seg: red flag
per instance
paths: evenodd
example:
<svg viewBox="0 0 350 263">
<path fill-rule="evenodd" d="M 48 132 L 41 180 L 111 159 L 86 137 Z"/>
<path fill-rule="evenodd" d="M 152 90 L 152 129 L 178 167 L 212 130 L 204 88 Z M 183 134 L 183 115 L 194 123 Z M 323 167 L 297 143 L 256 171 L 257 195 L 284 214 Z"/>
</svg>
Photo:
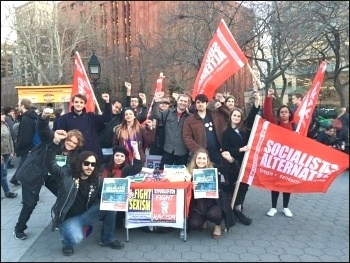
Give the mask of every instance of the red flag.
<svg viewBox="0 0 350 263">
<path fill-rule="evenodd" d="M 303 136 L 307 136 L 309 125 L 311 121 L 313 112 L 315 108 L 323 81 L 326 69 L 327 63 L 328 62 L 324 61 L 320 65 L 312 84 L 308 92 L 301 102 L 293 116 L 293 121 L 298 124 L 296 132 Z"/>
<path fill-rule="evenodd" d="M 205 94 L 208 98 L 212 98 L 215 91 L 221 84 L 245 65 L 249 62 L 233 37 L 224 20 L 221 20 L 219 26 L 210 43 L 204 57 L 194 85 L 192 96 L 193 100 L 198 94 Z"/>
<path fill-rule="evenodd" d="M 95 112 L 95 107 L 94 94 L 90 84 L 89 78 L 87 76 L 82 62 L 79 54 L 76 50 L 76 52 L 74 56 L 74 75 L 72 91 L 71 96 L 73 96 L 76 94 L 82 94 L 86 96 L 87 98 L 87 102 L 85 106 L 86 111 L 89 112 Z M 70 107 L 68 108 L 71 108 L 72 104 L 72 102 L 70 102 Z"/>
<path fill-rule="evenodd" d="M 326 192 L 330 185 L 336 177 L 349 167 L 349 156 L 341 151 L 325 145 L 321 143 L 269 122 L 263 119 L 259 116 L 256 116 L 248 145 L 251 145 L 251 149 L 245 154 L 240 173 L 243 173 L 242 183 L 243 182 L 262 188 L 282 192 L 297 193 Z"/>
<path fill-rule="evenodd" d="M 162 83 L 163 79 L 165 76 L 164 77 L 162 72 L 161 71 L 159 78 L 157 79 L 156 86 L 156 92 L 158 92 L 162 91 Z M 153 99 L 150 106 L 147 114 L 147 119 L 145 120 L 149 119 L 149 118 L 151 114 L 153 104 L 154 100 L 154 97 Z"/>
</svg>

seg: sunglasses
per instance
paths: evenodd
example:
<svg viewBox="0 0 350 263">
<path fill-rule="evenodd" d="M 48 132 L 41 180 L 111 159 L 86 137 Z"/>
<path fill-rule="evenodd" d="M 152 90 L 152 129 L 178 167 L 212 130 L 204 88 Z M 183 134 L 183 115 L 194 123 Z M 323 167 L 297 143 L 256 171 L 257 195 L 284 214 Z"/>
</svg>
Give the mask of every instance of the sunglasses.
<svg viewBox="0 0 350 263">
<path fill-rule="evenodd" d="M 91 165 L 91 167 L 95 167 L 96 166 L 96 162 L 94 162 L 84 161 L 83 164 L 84 166 L 88 166 Z"/>
</svg>

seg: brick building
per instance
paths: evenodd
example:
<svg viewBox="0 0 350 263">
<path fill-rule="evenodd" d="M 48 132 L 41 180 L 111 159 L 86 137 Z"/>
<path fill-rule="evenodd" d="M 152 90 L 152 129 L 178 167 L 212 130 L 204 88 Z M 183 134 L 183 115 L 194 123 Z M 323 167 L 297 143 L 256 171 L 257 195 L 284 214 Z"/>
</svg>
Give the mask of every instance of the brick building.
<svg viewBox="0 0 350 263">
<path fill-rule="evenodd" d="M 82 58 L 86 68 L 89 58 L 94 50 L 101 64 L 101 82 L 107 82 L 113 93 L 118 94 L 121 92 L 124 81 L 132 82 L 133 92 L 145 92 L 148 96 L 153 95 L 153 90 L 155 87 L 155 82 L 160 72 L 164 72 L 164 76 L 168 77 L 170 73 L 169 67 L 174 67 L 173 65 L 165 66 L 150 65 L 144 58 L 145 54 L 141 52 L 140 46 L 144 45 L 144 49 L 152 49 L 156 43 L 161 27 L 163 26 L 161 18 L 165 13 L 174 14 L 178 12 L 177 8 L 180 2 L 183 4 L 187 2 L 165 1 L 61 1 L 59 4 L 60 15 L 64 16 L 75 17 L 78 22 L 79 17 L 84 17 L 93 13 L 93 17 L 90 21 L 90 29 L 97 34 L 85 45 L 81 45 L 77 48 Z M 239 104 L 243 107 L 244 101 L 244 91 L 253 86 L 252 77 L 247 68 L 245 67 L 223 84 L 218 90 L 228 92 L 236 96 Z M 198 70 L 193 68 L 189 70 L 191 76 L 185 84 L 185 91 L 190 92 L 196 77 Z M 242 19 L 246 12 L 251 12 L 241 6 L 242 14 L 237 14 L 237 20 Z M 247 32 L 245 28 L 240 34 L 238 27 L 233 33 L 239 35 Z M 166 91 L 168 78 L 164 80 L 163 90 Z M 141 61 L 145 61 L 142 69 Z M 182 18 L 180 12 L 179 19 Z"/>
</svg>

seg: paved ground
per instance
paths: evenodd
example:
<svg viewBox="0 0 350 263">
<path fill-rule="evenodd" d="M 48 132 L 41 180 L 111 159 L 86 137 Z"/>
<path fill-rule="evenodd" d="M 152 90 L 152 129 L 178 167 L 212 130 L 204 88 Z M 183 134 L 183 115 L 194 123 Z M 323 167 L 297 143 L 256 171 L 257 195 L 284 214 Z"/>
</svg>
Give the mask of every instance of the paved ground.
<svg viewBox="0 0 350 263">
<path fill-rule="evenodd" d="M 295 194 L 291 196 L 290 208 L 293 213 L 293 218 L 286 218 L 281 211 L 282 203 L 282 195 L 279 200 L 278 207 L 279 213 L 271 218 L 265 215 L 270 207 L 270 192 L 251 187 L 248 192 L 244 212 L 253 219 L 252 225 L 246 226 L 239 223 L 217 240 L 211 239 L 212 225 L 205 231 L 201 232 L 191 231 L 185 243 L 180 239 L 178 229 L 166 234 L 145 233 L 137 229 L 130 230 L 130 241 L 125 243 L 125 248 L 119 251 L 98 246 L 100 225 L 95 225 L 93 234 L 77 247 L 73 256 L 67 257 L 62 255 L 58 231 L 51 232 L 50 219 L 50 209 L 54 201 L 54 196 L 44 187 L 40 196 L 40 201 L 28 224 L 28 240 L 15 240 L 12 233 L 20 211 L 21 192 L 19 187 L 11 188 L 20 194 L 16 199 L 3 198 L 2 192 L 1 211 L 1 262 L 126 262 L 137 261 L 149 262 L 176 261 L 180 262 L 187 261 L 240 261 L 287 262 L 296 261 L 303 262 L 307 261 L 320 262 L 349 262 L 349 174 L 347 170 L 333 182 L 327 193 L 323 194 Z M 117 235 L 120 241 L 126 241 L 125 230 L 117 229 Z M 8 177 L 12 177 L 14 169 Z"/>
</svg>

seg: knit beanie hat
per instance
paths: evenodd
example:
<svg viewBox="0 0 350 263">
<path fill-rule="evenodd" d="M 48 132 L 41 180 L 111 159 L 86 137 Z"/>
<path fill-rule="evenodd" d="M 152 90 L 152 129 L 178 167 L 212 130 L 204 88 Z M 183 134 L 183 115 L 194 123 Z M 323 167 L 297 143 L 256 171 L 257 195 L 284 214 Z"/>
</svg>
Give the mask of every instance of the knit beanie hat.
<svg viewBox="0 0 350 263">
<path fill-rule="evenodd" d="M 129 153 L 125 147 L 121 146 L 117 146 L 113 148 L 113 155 L 114 157 L 115 153 L 119 152 L 124 154 L 127 160 Z"/>
</svg>

